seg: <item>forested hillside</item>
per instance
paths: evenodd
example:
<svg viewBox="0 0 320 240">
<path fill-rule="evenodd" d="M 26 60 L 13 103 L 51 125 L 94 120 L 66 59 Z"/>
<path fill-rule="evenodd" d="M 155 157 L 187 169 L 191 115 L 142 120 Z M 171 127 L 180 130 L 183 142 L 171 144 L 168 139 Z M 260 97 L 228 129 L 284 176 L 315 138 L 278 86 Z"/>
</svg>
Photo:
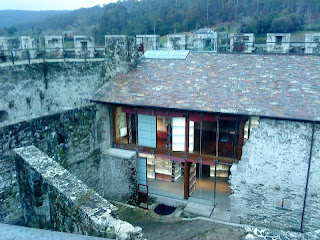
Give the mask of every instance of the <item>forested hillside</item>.
<svg viewBox="0 0 320 240">
<path fill-rule="evenodd" d="M 76 32 L 93 35 L 102 44 L 105 34 L 124 34 L 128 35 L 143 34 L 157 34 L 164 35 L 169 33 L 191 31 L 205 26 L 217 28 L 220 31 L 253 32 L 251 33 L 261 34 L 269 32 L 292 32 L 300 30 L 309 30 L 320 31 L 320 0 L 143 0 L 139 1 L 133 0 L 123 0 L 123 1 L 106 5 L 102 8 L 98 6 L 86 9 L 81 9 L 70 12 L 52 16 L 38 23 L 32 25 L 44 31 L 56 30 L 54 31 L 72 30 Z"/>
<path fill-rule="evenodd" d="M 2 28 L 14 26 L 16 27 L 17 25 L 29 23 L 30 24 L 38 23 L 45 20 L 47 17 L 57 15 L 59 14 L 69 12 L 67 11 L 33 11 L 13 10 L 0 10 L 0 28 Z"/>
</svg>

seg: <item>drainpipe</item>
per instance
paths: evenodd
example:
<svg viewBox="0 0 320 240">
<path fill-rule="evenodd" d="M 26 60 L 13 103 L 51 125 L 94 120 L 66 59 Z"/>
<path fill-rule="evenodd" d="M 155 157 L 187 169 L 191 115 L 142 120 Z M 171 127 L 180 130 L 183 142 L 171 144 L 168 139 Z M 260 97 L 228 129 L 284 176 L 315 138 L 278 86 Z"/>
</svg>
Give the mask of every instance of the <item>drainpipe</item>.
<svg viewBox="0 0 320 240">
<path fill-rule="evenodd" d="M 302 215 L 300 230 L 301 234 L 303 231 L 303 226 L 305 211 L 306 202 L 308 187 L 309 177 L 310 173 L 310 169 L 312 154 L 313 147 L 314 141 L 315 123 L 314 121 L 313 123 L 312 130 L 311 143 L 309 157 L 308 164 L 307 177 L 305 189 L 304 201 Z"/>
</svg>

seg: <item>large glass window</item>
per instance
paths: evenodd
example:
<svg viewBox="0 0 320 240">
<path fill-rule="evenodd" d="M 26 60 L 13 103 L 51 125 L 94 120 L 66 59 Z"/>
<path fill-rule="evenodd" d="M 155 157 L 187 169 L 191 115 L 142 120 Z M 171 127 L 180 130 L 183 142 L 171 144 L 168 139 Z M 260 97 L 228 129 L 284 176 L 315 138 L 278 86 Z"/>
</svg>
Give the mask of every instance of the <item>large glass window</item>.
<svg viewBox="0 0 320 240">
<path fill-rule="evenodd" d="M 158 116 L 157 117 L 157 148 L 162 148 L 171 149 L 172 143 L 172 128 L 171 119 L 170 117 Z"/>
<path fill-rule="evenodd" d="M 115 129 L 114 133 L 115 137 L 115 142 L 119 144 L 136 144 L 147 147 L 171 150 L 175 152 L 182 152 L 186 150 L 186 118 L 181 114 L 174 112 L 169 115 L 167 112 L 159 110 L 155 111 L 147 109 L 138 110 L 138 115 L 134 109 L 125 107 L 115 107 L 115 117 L 114 121 Z M 223 116 L 218 117 L 210 114 L 190 114 L 189 127 L 189 153 L 195 153 L 213 155 L 232 158 L 237 157 L 238 147 L 238 141 L 240 136 L 239 128 L 240 122 L 233 117 Z M 253 121 L 248 121 L 245 126 L 245 140 L 248 139 L 250 128 L 249 124 L 256 125 L 257 120 Z"/>
<path fill-rule="evenodd" d="M 127 108 L 121 107 L 116 107 L 115 109 L 114 116 L 115 132 L 114 130 L 115 138 L 115 143 L 122 144 L 136 144 L 137 142 L 137 115 L 131 112 L 135 112 L 133 109 L 129 110 Z"/>
<path fill-rule="evenodd" d="M 136 114 L 128 114 L 128 121 L 129 137 L 129 143 L 132 144 L 137 144 L 137 123 Z"/>
<path fill-rule="evenodd" d="M 184 176 L 182 170 L 182 163 L 177 161 L 173 161 L 169 158 L 160 156 L 161 157 L 149 154 L 139 153 L 139 158 L 147 158 L 147 183 L 149 187 L 149 193 L 155 194 L 182 199 L 184 195 Z"/>
<path fill-rule="evenodd" d="M 203 121 L 202 124 L 202 145 L 201 149 L 203 154 L 210 154 L 215 155 L 216 153 L 216 136 L 217 122 L 205 121 Z"/>
<path fill-rule="evenodd" d="M 173 117 L 172 120 L 172 151 L 185 151 L 185 143 L 186 145 L 185 136 L 185 118 L 183 117 Z"/>
<path fill-rule="evenodd" d="M 126 113 L 123 112 L 121 107 L 117 107 L 116 109 L 115 107 L 115 132 L 114 130 L 115 138 L 115 142 L 117 143 L 126 144 L 128 143 L 128 139 L 127 137 L 128 133 L 127 122 L 127 117 Z"/>
<path fill-rule="evenodd" d="M 237 143 L 236 134 L 238 131 L 239 126 L 236 125 L 238 125 L 236 120 L 227 120 L 221 119 L 219 122 L 219 150 L 218 155 L 220 156 L 233 158 L 237 156 L 237 147 L 236 149 Z"/>
</svg>

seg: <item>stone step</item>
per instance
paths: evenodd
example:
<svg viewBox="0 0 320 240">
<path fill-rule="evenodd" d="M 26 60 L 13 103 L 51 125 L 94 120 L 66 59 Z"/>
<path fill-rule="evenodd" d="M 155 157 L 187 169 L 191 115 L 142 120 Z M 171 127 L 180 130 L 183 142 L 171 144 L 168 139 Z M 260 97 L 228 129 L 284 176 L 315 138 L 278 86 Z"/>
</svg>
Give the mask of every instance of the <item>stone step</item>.
<svg viewBox="0 0 320 240">
<path fill-rule="evenodd" d="M 184 211 L 195 214 L 206 217 L 210 217 L 212 212 L 214 208 L 215 207 L 199 203 L 193 202 L 189 202 L 187 206 L 185 207 Z"/>
<path fill-rule="evenodd" d="M 206 205 L 214 207 L 214 202 L 212 199 L 212 201 L 204 199 L 192 197 L 189 197 L 188 202 L 192 202 Z"/>
</svg>

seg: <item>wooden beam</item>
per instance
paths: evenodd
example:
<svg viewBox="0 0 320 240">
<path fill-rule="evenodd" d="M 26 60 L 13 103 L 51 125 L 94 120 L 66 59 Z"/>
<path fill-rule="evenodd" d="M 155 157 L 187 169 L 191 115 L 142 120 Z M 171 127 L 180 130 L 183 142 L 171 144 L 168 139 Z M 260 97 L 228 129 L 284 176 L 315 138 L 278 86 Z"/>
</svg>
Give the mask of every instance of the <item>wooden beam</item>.
<svg viewBox="0 0 320 240">
<path fill-rule="evenodd" d="M 186 146 L 185 147 L 185 151 L 186 153 L 189 152 L 189 115 L 186 115 L 185 118 L 185 142 Z"/>
<path fill-rule="evenodd" d="M 211 163 L 215 163 L 215 159 L 216 160 L 222 163 L 232 164 L 233 162 L 233 158 L 224 157 L 211 155 L 209 154 L 190 153 L 182 152 L 174 152 L 171 150 L 167 149 L 151 148 L 142 146 L 138 146 L 134 144 L 115 144 L 114 147 L 123 148 L 123 149 L 135 151 L 137 147 L 139 152 L 152 153 L 152 150 L 155 154 L 166 155 L 168 154 L 166 153 L 170 153 L 171 156 L 180 158 L 185 159 L 185 156 L 187 156 L 187 159 L 198 160 L 200 156 L 201 157 L 203 161 L 209 162 Z"/>
<path fill-rule="evenodd" d="M 189 162 L 185 162 L 184 165 L 185 163 L 184 172 L 184 199 L 188 199 L 189 197 L 189 181 L 190 171 L 190 167 L 191 163 Z"/>
<path fill-rule="evenodd" d="M 240 120 L 239 131 L 238 148 L 237 155 L 237 159 L 240 160 L 242 155 L 242 150 L 244 139 L 244 128 L 245 120 L 241 119 L 243 120 Z"/>
<path fill-rule="evenodd" d="M 116 126 L 117 128 L 116 119 L 116 108 L 114 105 L 112 108 L 113 124 L 113 145 L 115 145 L 116 141 L 116 130 L 117 132 Z"/>
<path fill-rule="evenodd" d="M 126 119 L 127 133 L 127 142 L 129 145 L 130 141 L 130 135 L 129 132 L 130 134 L 129 121 L 129 115 L 130 114 L 126 113 Z"/>
</svg>

